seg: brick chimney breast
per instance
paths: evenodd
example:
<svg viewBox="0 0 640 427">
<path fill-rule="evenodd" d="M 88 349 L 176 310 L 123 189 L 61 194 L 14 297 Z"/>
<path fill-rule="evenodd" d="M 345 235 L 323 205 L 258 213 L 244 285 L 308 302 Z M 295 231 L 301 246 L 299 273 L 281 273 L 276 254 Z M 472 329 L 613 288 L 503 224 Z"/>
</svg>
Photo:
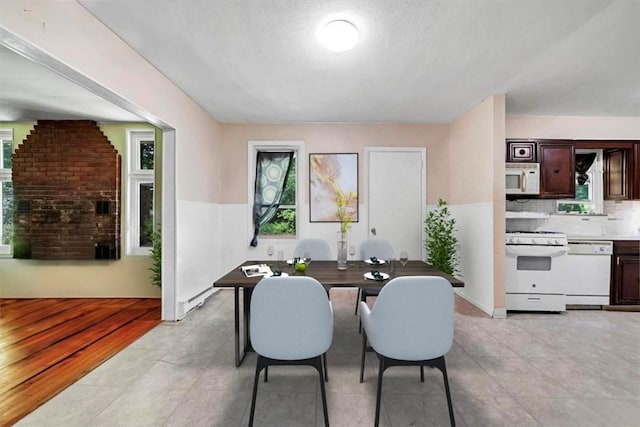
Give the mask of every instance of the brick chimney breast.
<svg viewBox="0 0 640 427">
<path fill-rule="evenodd" d="M 14 153 L 12 175 L 15 203 L 18 208 L 14 210 L 14 257 L 50 260 L 118 259 L 120 255 L 120 185 L 121 157 L 94 121 L 86 120 L 68 120 L 58 121 L 42 120 L 37 123 L 32 131 Z"/>
</svg>

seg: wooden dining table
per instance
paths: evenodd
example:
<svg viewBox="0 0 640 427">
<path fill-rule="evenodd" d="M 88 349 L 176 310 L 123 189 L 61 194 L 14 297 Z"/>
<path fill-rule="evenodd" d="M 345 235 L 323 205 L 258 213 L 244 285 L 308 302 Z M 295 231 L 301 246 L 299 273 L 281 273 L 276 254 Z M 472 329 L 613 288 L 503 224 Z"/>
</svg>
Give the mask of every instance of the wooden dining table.
<svg viewBox="0 0 640 427">
<path fill-rule="evenodd" d="M 239 265 L 213 283 L 214 288 L 234 288 L 234 324 L 235 346 L 235 366 L 240 366 L 247 353 L 252 351 L 249 334 L 250 304 L 252 290 L 263 277 L 247 277 L 242 270 L 242 266 L 261 264 L 268 264 L 272 270 L 279 270 L 290 275 L 306 275 L 314 278 L 327 288 L 334 287 L 358 287 L 362 286 L 371 287 L 382 287 L 390 280 L 396 277 L 407 276 L 438 276 L 443 277 L 449 281 L 453 287 L 464 287 L 464 282 L 433 267 L 423 261 L 411 260 L 403 267 L 397 260 L 392 269 L 389 263 L 378 265 L 371 265 L 361 261 L 349 261 L 347 270 L 337 270 L 337 261 L 327 261 L 313 260 L 306 268 L 305 272 L 297 272 L 289 265 L 284 262 L 279 265 L 275 262 L 249 260 Z M 374 271 L 388 274 L 389 278 L 383 281 L 369 280 L 364 277 L 365 273 Z M 239 296 L 242 288 L 242 304 Z M 241 329 L 242 331 L 242 347 L 241 344 Z"/>
</svg>

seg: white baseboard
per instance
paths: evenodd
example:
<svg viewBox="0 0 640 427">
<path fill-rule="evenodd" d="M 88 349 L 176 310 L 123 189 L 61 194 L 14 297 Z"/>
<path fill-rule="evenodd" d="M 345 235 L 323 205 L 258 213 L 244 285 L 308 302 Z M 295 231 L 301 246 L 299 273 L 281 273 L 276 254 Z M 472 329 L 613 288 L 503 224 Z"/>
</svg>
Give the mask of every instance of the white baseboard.
<svg viewBox="0 0 640 427">
<path fill-rule="evenodd" d="M 507 317 L 507 313 L 506 308 L 494 308 L 492 317 L 496 319 L 506 319 Z"/>
<path fill-rule="evenodd" d="M 198 294 L 186 301 L 179 301 L 177 309 L 177 320 L 181 320 L 193 309 L 203 304 L 204 304 L 205 300 L 219 290 L 218 288 L 214 289 L 215 288 L 211 287 L 207 288 Z"/>
</svg>

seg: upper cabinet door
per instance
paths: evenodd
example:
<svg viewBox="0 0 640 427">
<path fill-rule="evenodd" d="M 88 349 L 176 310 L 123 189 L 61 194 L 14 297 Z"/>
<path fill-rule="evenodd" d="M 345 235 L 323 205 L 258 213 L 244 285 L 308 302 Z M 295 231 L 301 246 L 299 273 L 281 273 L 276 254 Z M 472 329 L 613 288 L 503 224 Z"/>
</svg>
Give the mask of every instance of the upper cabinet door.
<svg viewBox="0 0 640 427">
<path fill-rule="evenodd" d="M 573 142 L 560 143 L 556 142 L 550 143 L 538 142 L 538 160 L 540 164 L 541 181 L 540 184 L 540 198 L 575 198 L 575 151 Z"/>
<path fill-rule="evenodd" d="M 633 171 L 633 179 L 634 199 L 640 200 L 640 142 L 636 142 L 634 145 L 634 160 L 631 166 Z"/>
<path fill-rule="evenodd" d="M 536 149 L 535 142 L 531 141 L 507 141 L 507 155 L 506 162 L 536 162 Z"/>
<path fill-rule="evenodd" d="M 611 149 L 603 151 L 604 161 L 604 200 L 628 200 L 630 197 L 630 188 L 628 174 L 629 167 L 628 162 L 630 155 L 630 150 L 622 149 Z"/>
</svg>

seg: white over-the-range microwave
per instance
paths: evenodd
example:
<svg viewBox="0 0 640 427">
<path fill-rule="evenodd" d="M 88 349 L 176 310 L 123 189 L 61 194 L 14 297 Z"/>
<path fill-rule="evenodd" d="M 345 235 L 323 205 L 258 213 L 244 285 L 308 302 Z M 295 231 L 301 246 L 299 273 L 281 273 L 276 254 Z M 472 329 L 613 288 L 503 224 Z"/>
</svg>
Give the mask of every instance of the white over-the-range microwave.
<svg viewBox="0 0 640 427">
<path fill-rule="evenodd" d="M 505 179 L 506 185 L 506 194 L 515 195 L 535 195 L 539 194 L 540 188 L 540 163 L 506 163 Z"/>
</svg>

